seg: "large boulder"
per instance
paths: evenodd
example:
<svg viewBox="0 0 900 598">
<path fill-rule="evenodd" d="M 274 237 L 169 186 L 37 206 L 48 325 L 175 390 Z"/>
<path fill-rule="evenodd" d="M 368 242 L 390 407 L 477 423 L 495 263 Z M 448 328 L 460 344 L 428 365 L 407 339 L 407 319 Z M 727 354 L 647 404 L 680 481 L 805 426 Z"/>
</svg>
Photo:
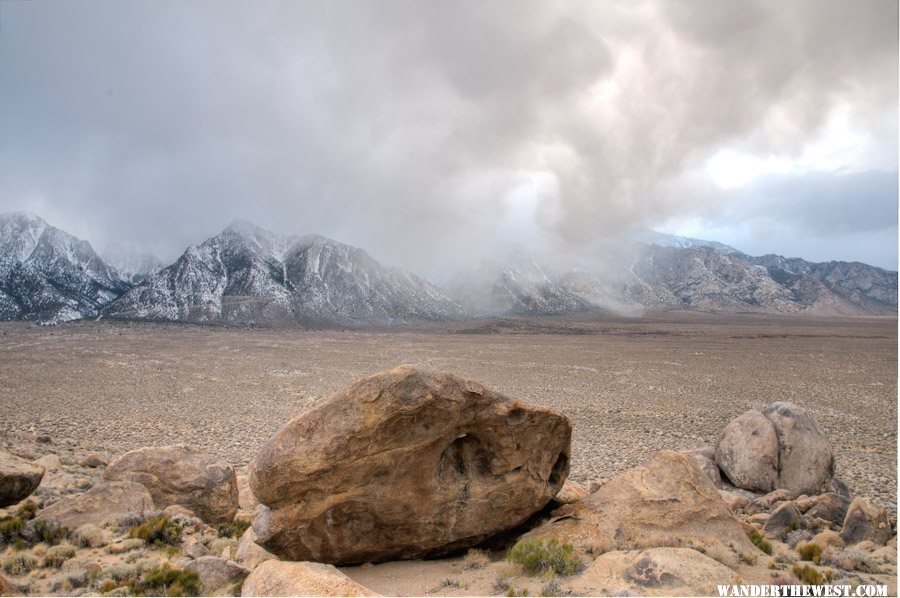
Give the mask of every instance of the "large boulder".
<svg viewBox="0 0 900 598">
<path fill-rule="evenodd" d="M 250 597 L 267 596 L 378 596 L 378 594 L 353 581 L 332 565 L 310 562 L 286 562 L 270 560 L 258 566 L 244 581 L 241 595 Z"/>
<path fill-rule="evenodd" d="M 577 578 L 572 583 L 570 589 L 575 595 L 594 596 L 612 595 L 623 596 L 637 595 L 644 596 L 673 596 L 716 595 L 716 585 L 741 583 L 738 574 L 710 557 L 688 548 L 675 548 L 668 547 L 636 551 L 611 551 L 600 556 Z"/>
<path fill-rule="evenodd" d="M 217 460 L 214 456 L 185 446 L 142 447 L 126 453 L 111 463 L 104 472 L 104 480 L 134 481 L 143 484 L 149 491 L 157 507 L 162 508 L 176 504 L 186 507 L 207 523 L 222 523 L 232 521 L 238 509 L 238 490 L 235 472 L 232 466 L 226 462 Z"/>
<path fill-rule="evenodd" d="M 874 505 L 868 500 L 862 497 L 858 497 L 853 500 L 848 509 L 841 530 L 841 539 L 848 545 L 868 540 L 877 545 L 884 545 L 893 535 L 889 518 L 886 510 Z"/>
<path fill-rule="evenodd" d="M 139 483 L 124 481 L 100 483 L 83 494 L 70 498 L 64 498 L 52 504 L 40 512 L 39 519 L 50 520 L 62 526 L 73 529 L 88 524 L 99 526 L 117 522 L 135 515 L 142 516 L 155 510 L 155 504 L 148 490 Z"/>
<path fill-rule="evenodd" d="M 26 498 L 34 492 L 39 485 L 45 473 L 45 468 L 33 464 L 10 453 L 0 450 L 0 508 L 14 504 Z"/>
<path fill-rule="evenodd" d="M 264 561 L 273 559 L 277 560 L 277 556 L 270 553 L 256 543 L 257 536 L 251 526 L 244 533 L 240 539 L 235 554 L 235 560 L 249 569 L 253 569 Z"/>
<path fill-rule="evenodd" d="M 717 546 L 736 551 L 757 551 L 746 535 L 741 524 L 733 515 L 713 484 L 698 466 L 693 458 L 679 453 L 666 451 L 657 454 L 647 463 L 627 471 L 578 503 L 565 505 L 553 512 L 548 522 L 527 533 L 527 537 L 556 537 L 587 553 L 597 554 L 612 550 L 627 550 L 669 546 L 674 543 L 704 547 Z"/>
<path fill-rule="evenodd" d="M 750 410 L 731 421 L 724 429 L 716 447 L 715 460 L 722 473 L 737 487 L 752 491 L 768 492 L 774 489 L 778 479 L 778 438 L 773 424 L 760 411 Z"/>
<path fill-rule="evenodd" d="M 783 402 L 777 402 L 768 406 L 762 413 L 773 423 L 779 442 L 779 473 L 777 487 L 788 489 L 796 495 L 806 494 L 811 495 L 818 494 L 834 474 L 834 461 L 832 445 L 811 415 L 804 409 L 794 404 Z"/>
<path fill-rule="evenodd" d="M 534 408 L 452 375 L 426 373 L 410 367 L 399 367 L 357 381 L 318 408 L 295 418 L 263 446 L 250 469 L 251 490 L 264 506 L 253 524 L 260 545 L 284 559 L 346 564 L 413 558 L 447 553 L 479 543 L 493 535 L 521 524 L 555 497 L 568 475 L 571 427 L 566 418 L 546 409 Z"/>
<path fill-rule="evenodd" d="M 684 454 L 693 458 L 699 467 L 713 483 L 716 488 L 723 489 L 723 484 L 720 470 L 715 460 L 715 450 L 711 447 L 705 447 L 700 449 L 693 449 L 681 452 Z"/>
</svg>

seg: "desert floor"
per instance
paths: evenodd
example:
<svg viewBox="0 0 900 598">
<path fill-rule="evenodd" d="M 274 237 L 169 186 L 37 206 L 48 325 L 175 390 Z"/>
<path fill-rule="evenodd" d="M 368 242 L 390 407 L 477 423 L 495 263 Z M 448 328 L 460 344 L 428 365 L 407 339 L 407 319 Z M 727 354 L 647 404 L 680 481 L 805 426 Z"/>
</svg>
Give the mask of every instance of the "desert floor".
<svg viewBox="0 0 900 598">
<path fill-rule="evenodd" d="M 897 441 L 897 318 L 849 318 L 839 319 L 667 314 L 637 319 L 609 318 L 542 318 L 490 320 L 425 330 L 370 332 L 229 329 L 199 326 L 97 322 L 41 327 L 23 323 L 0 323 L 0 445 L 12 446 L 34 433 L 51 435 L 54 453 L 97 451 L 112 457 L 139 446 L 180 443 L 202 446 L 241 467 L 252 460 L 258 447 L 292 417 L 314 406 L 356 378 L 403 363 L 471 378 L 520 400 L 558 410 L 572 419 L 574 430 L 570 477 L 578 481 L 607 480 L 661 449 L 687 449 L 715 443 L 726 422 L 744 411 L 776 401 L 792 401 L 810 409 L 835 445 L 838 475 L 858 494 L 867 495 L 896 513 Z"/>
</svg>

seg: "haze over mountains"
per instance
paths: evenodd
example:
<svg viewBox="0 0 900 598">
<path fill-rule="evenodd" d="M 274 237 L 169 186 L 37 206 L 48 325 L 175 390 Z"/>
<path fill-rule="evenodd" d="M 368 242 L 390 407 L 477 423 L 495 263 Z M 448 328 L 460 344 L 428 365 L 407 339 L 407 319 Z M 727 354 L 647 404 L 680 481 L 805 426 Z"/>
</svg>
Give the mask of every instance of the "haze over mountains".
<svg viewBox="0 0 900 598">
<path fill-rule="evenodd" d="M 509 314 L 551 315 L 603 310 L 632 316 L 648 311 L 680 310 L 838 315 L 892 314 L 897 312 L 897 273 L 856 262 L 816 263 L 773 255 L 751 257 L 721 243 L 650 233 L 638 237 L 635 243 L 581 264 L 561 264 L 517 246 L 507 247 L 483 261 L 476 270 L 458 274 L 445 290 L 403 269 L 382 265 L 363 250 L 316 235 L 283 237 L 245 222 L 236 222 L 214 237 L 187 249 L 174 263 L 164 268 L 154 257 L 117 251 L 107 252 L 108 263 L 89 244 L 53 227 L 31 213 L 0 213 L 0 319 L 56 323 L 83 318 L 107 317 L 116 319 L 289 327 L 384 327 Z"/>
</svg>

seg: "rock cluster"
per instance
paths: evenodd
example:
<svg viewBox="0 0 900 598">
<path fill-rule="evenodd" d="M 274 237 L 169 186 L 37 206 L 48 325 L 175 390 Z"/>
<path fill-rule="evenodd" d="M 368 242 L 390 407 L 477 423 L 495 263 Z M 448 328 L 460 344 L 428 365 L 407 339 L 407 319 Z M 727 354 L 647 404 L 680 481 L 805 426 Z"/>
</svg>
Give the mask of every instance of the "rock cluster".
<svg viewBox="0 0 900 598">
<path fill-rule="evenodd" d="M 410 367 L 399 367 L 360 380 L 315 409 L 293 419 L 261 449 L 251 468 L 250 482 L 254 494 L 265 507 L 253 524 L 261 546 L 285 559 L 347 564 L 432 556 L 468 547 L 524 522 L 556 496 L 568 474 L 571 429 L 568 419 L 548 410 L 531 407 L 452 375 L 426 373 Z"/>
<path fill-rule="evenodd" d="M 25 460 L 5 451 L 0 451 L 0 508 L 17 503 L 32 494 L 39 485 L 46 471 L 43 467 L 32 464 Z"/>
</svg>

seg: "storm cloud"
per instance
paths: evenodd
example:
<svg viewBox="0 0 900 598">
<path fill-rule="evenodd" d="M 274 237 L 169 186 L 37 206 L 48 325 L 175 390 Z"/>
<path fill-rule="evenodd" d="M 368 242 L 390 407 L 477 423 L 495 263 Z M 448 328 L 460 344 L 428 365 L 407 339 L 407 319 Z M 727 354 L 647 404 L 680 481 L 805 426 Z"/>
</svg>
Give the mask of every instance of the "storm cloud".
<svg viewBox="0 0 900 598">
<path fill-rule="evenodd" d="M 380 259 L 427 273 L 476 259 L 493 239 L 538 240 L 562 251 L 572 251 L 637 230 L 693 218 L 719 228 L 768 213 L 775 222 L 762 237 L 779 253 L 800 233 L 830 248 L 833 259 L 856 259 L 853 247 L 840 248 L 841 237 L 879 231 L 866 251 L 880 265 L 896 267 L 897 3 L 885 1 L 601 2 L 139 2 L 61 2 L 0 2 L 0 211 L 28 209 L 102 247 L 112 242 L 146 248 L 169 260 L 239 217 L 284 233 L 319 232 L 366 248 Z M 707 167 L 723 150 L 794 164 L 778 188 L 777 210 L 765 188 L 767 172 L 735 188 L 716 184 Z M 855 141 L 826 159 L 829 127 L 838 113 Z M 885 234 L 885 214 L 894 220 Z M 829 216 L 835 209 L 852 217 Z"/>
</svg>

